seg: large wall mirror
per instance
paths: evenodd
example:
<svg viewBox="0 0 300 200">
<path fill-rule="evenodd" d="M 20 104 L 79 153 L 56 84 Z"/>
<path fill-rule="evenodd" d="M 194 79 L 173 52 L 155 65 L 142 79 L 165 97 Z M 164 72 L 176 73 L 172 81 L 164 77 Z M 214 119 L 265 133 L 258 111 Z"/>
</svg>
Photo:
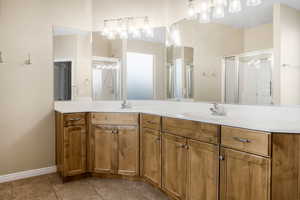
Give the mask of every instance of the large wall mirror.
<svg viewBox="0 0 300 200">
<path fill-rule="evenodd" d="M 242 4 L 243 11 L 238 13 L 230 13 L 225 7 L 224 18 L 217 17 L 211 12 L 212 19 L 208 22 L 204 15 L 198 14 L 191 18 L 180 18 L 166 27 L 155 27 L 151 29 L 151 34 L 141 31 L 128 34 L 117 36 L 104 30 L 91 32 L 75 30 L 67 28 L 54 27 L 54 50 L 55 100 L 69 100 L 87 98 L 97 101 L 106 100 L 166 100 L 215 102 L 233 104 L 276 105 L 284 104 L 293 105 L 300 105 L 300 2 L 286 1 L 280 4 L 274 0 L 263 1 L 259 6 L 253 7 Z"/>
</svg>

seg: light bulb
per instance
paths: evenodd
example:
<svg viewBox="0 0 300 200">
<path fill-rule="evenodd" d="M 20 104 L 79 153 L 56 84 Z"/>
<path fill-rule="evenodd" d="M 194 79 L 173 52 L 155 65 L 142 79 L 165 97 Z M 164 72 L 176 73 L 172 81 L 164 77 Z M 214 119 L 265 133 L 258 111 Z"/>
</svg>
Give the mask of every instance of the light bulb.
<svg viewBox="0 0 300 200">
<path fill-rule="evenodd" d="M 208 2 L 206 1 L 204 1 L 200 3 L 200 11 L 201 13 L 210 12 L 210 6 Z"/>
<path fill-rule="evenodd" d="M 131 30 L 131 33 L 134 38 L 140 38 L 141 37 L 141 33 L 140 30 L 135 28 L 136 29 Z"/>
<path fill-rule="evenodd" d="M 257 6 L 261 4 L 262 2 L 262 0 L 247 0 L 247 6 Z"/>
<path fill-rule="evenodd" d="M 232 13 L 236 13 L 241 11 L 242 9 L 241 1 L 239 0 L 231 0 L 230 4 L 229 5 L 229 12 Z"/>
<path fill-rule="evenodd" d="M 194 4 L 193 6 L 193 1 L 190 1 L 189 4 L 188 15 L 191 19 L 192 18 L 196 15 L 196 10 Z"/>
<path fill-rule="evenodd" d="M 147 37 L 154 37 L 154 33 L 153 29 L 149 27 L 150 28 L 145 29 L 145 33 Z"/>
<path fill-rule="evenodd" d="M 153 37 L 154 36 L 154 32 L 152 28 L 150 26 L 149 20 L 147 16 L 144 21 L 144 24 L 143 31 L 146 35 L 148 37 Z"/>
<path fill-rule="evenodd" d="M 115 33 L 112 31 L 110 31 L 107 36 L 108 39 L 113 40 L 115 39 Z"/>
<path fill-rule="evenodd" d="M 216 7 L 221 6 L 226 7 L 227 5 L 227 0 L 214 0 L 213 3 Z"/>
<path fill-rule="evenodd" d="M 103 30 L 102 29 L 102 34 L 103 36 L 107 36 L 109 33 L 109 31 L 107 27 L 105 26 Z"/>
<path fill-rule="evenodd" d="M 199 19 L 198 19 L 200 23 L 209 23 L 211 19 L 210 18 L 210 13 L 208 12 L 204 12 L 199 14 Z"/>
<path fill-rule="evenodd" d="M 123 30 L 122 32 L 121 30 L 120 37 L 120 38 L 124 40 L 128 39 L 128 35 L 127 31 Z"/>
<path fill-rule="evenodd" d="M 216 8 L 215 6 L 213 13 L 213 17 L 216 19 L 224 18 L 225 14 L 225 10 L 224 6 L 217 6 Z"/>
</svg>

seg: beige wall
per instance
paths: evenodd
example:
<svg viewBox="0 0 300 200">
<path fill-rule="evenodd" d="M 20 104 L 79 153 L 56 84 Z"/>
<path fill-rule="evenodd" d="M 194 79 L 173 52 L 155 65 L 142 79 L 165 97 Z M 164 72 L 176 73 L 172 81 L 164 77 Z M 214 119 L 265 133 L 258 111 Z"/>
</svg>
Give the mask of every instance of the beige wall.
<svg viewBox="0 0 300 200">
<path fill-rule="evenodd" d="M 54 60 L 63 60 L 68 59 L 72 61 L 72 96 L 73 100 L 85 98 L 86 99 L 91 98 L 91 56 L 92 48 L 91 39 L 91 35 L 88 31 L 86 34 L 71 35 L 67 35 L 55 36 L 53 43 Z"/>
<path fill-rule="evenodd" d="M 193 21 L 180 22 L 180 32 L 182 39 L 182 45 L 185 46 L 194 48 L 194 62 L 195 68 L 194 75 L 195 85 L 194 89 L 195 95 L 195 100 L 199 101 L 218 102 L 222 101 L 222 58 L 227 55 L 234 55 L 243 52 L 243 30 L 230 27 L 225 25 L 217 24 L 203 24 Z"/>
<path fill-rule="evenodd" d="M 273 47 L 273 24 L 264 24 L 255 27 L 244 29 L 244 52 L 248 52 L 253 51 L 267 49 L 272 49 Z"/>
<path fill-rule="evenodd" d="M 110 40 L 103 36 L 98 32 L 93 32 L 93 42 L 92 47 L 93 45 L 93 52 L 92 50 L 93 56 L 106 57 L 110 57 L 121 58 L 122 56 L 122 41 L 119 39 L 114 40 Z"/>
<path fill-rule="evenodd" d="M 90 30 L 92 21 L 91 14 L 91 2 L 88 0 L 54 0 L 49 1 L 29 0 L 24 1 L 16 0 L 0 0 L 0 15 L 0 48 L 3 54 L 6 64 L 0 64 L 0 109 L 2 114 L 0 118 L 0 131 L 1 135 L 0 146 L 0 156 L 1 160 L 0 169 L 0 175 L 26 170 L 34 169 L 51 166 L 55 165 L 54 119 L 53 110 L 53 54 L 52 50 L 53 42 L 52 25 L 65 26 L 86 30 Z M 27 66 L 23 64 L 28 53 L 31 53 L 33 65 Z"/>
<path fill-rule="evenodd" d="M 300 58 L 299 54 L 300 50 L 300 11 L 289 7 L 284 5 L 276 4 L 274 8 L 274 31 L 275 37 L 274 36 L 275 49 L 275 78 L 278 79 L 276 83 L 276 103 L 287 104 L 300 104 L 300 72 L 299 68 L 300 64 Z M 291 66 L 286 68 L 280 67 L 286 64 Z"/>
</svg>

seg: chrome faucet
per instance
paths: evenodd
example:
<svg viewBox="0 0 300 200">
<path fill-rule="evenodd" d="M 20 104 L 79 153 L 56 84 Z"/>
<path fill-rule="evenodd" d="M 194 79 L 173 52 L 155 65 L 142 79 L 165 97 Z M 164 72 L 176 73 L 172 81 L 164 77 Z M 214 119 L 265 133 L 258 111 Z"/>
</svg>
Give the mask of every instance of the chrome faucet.
<svg viewBox="0 0 300 200">
<path fill-rule="evenodd" d="M 121 105 L 121 109 L 128 109 L 132 108 L 130 103 L 125 99 L 124 99 Z"/>
<path fill-rule="evenodd" d="M 222 105 L 221 107 L 218 103 L 213 103 L 213 107 L 211 108 L 210 109 L 211 113 L 212 112 L 211 114 L 217 116 L 225 116 L 226 114 L 225 109 Z"/>
</svg>

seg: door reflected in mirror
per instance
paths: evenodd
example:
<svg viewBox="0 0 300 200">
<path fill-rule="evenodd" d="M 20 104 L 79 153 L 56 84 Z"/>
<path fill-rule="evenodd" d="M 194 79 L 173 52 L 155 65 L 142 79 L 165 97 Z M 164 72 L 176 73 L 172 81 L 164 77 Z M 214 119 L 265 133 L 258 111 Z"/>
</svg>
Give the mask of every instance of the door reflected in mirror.
<svg viewBox="0 0 300 200">
<path fill-rule="evenodd" d="M 140 32 L 136 34 L 128 34 L 125 41 L 120 36 L 111 38 L 99 31 L 91 32 L 59 27 L 54 27 L 54 95 L 55 100 L 70 100 L 86 98 L 96 100 L 120 100 L 124 99 L 137 100 L 164 100 L 212 102 L 234 104 L 278 105 L 287 104 L 300 106 L 300 3 L 278 4 L 273 1 L 264 1 L 259 7 L 245 7 L 244 11 L 236 14 L 226 13 L 225 17 L 217 19 L 212 18 L 210 23 L 203 23 L 197 19 L 181 18 L 172 6 L 176 6 L 176 2 L 170 6 L 170 15 L 180 19 L 168 27 L 154 27 L 151 35 Z"/>
<path fill-rule="evenodd" d="M 63 27 L 53 27 L 53 51 L 54 83 L 54 99 L 57 101 L 65 101 L 81 99 L 91 99 L 91 52 L 92 48 L 91 43 L 91 32 L 75 29 Z"/>
</svg>

